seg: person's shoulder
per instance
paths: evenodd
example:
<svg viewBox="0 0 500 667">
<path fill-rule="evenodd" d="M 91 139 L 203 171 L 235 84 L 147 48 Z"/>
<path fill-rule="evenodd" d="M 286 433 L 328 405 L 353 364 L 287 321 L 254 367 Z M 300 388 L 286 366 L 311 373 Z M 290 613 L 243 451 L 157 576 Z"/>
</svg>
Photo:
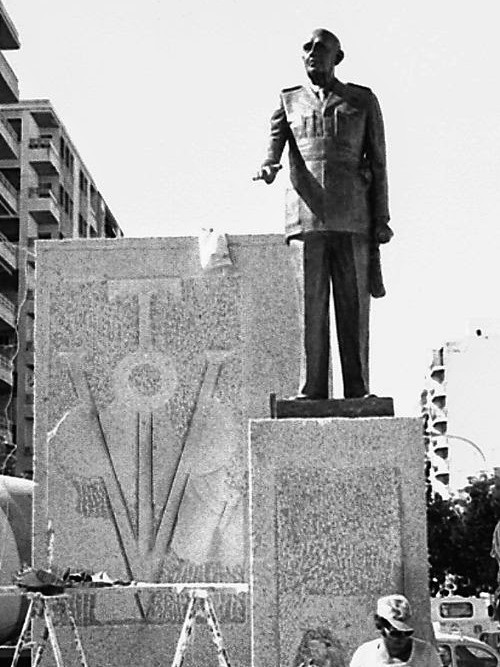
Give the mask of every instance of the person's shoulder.
<svg viewBox="0 0 500 667">
<path fill-rule="evenodd" d="M 344 84 L 354 91 L 358 91 L 362 92 L 364 91 L 367 93 L 372 93 L 372 89 L 367 86 L 351 82 L 347 82 L 349 83 Z"/>
<path fill-rule="evenodd" d="M 366 642 L 360 645 L 355 651 L 353 655 L 353 659 L 361 659 L 365 656 L 370 655 L 378 649 L 380 641 L 378 638 Z M 356 662 L 351 662 L 351 665 L 359 663 Z"/>
<path fill-rule="evenodd" d="M 350 97 L 352 101 L 362 105 L 366 105 L 370 104 L 374 96 L 372 89 L 366 86 L 350 82 L 345 84 L 345 91 L 348 97 Z"/>
</svg>

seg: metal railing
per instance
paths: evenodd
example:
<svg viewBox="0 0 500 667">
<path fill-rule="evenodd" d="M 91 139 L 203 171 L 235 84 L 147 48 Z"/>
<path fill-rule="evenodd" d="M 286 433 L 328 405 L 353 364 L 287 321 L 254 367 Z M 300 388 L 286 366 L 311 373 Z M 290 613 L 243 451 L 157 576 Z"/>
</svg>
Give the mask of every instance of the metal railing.
<svg viewBox="0 0 500 667">
<path fill-rule="evenodd" d="M 0 120 L 2 121 L 2 125 L 15 141 L 16 143 L 20 142 L 17 134 L 13 127 L 11 125 L 7 116 L 4 112 L 0 112 Z"/>
<path fill-rule="evenodd" d="M 12 68 L 10 64 L 2 53 L 0 51 L 0 70 L 2 73 L 3 77 L 7 83 L 13 94 L 17 99 L 19 96 L 19 86 L 18 79 Z"/>
<path fill-rule="evenodd" d="M 48 148 L 52 147 L 55 150 L 54 144 L 51 138 L 45 137 L 34 137 L 29 139 L 29 148 L 36 149 L 44 148 Z"/>
<path fill-rule="evenodd" d="M 0 367 L 10 372 L 12 371 L 12 361 L 1 353 L 0 354 Z"/>
<path fill-rule="evenodd" d="M 30 187 L 28 190 L 28 198 L 51 198 L 58 206 L 59 204 L 57 198 L 51 187 L 47 186 L 41 186 L 37 187 Z"/>
<path fill-rule="evenodd" d="M 15 257 L 17 253 L 17 245 L 13 243 L 1 232 L 0 233 L 0 244 L 1 244 L 12 253 Z"/>
<path fill-rule="evenodd" d="M 9 299 L 2 294 L 0 294 L 0 304 L 4 306 L 8 311 L 14 315 L 16 314 L 16 305 Z"/>
</svg>

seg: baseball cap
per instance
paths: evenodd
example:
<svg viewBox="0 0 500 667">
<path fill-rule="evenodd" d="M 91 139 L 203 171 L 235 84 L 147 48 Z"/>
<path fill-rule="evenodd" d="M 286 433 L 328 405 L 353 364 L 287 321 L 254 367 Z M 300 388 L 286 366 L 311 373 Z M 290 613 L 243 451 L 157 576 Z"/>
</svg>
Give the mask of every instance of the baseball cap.
<svg viewBox="0 0 500 667">
<path fill-rule="evenodd" d="M 402 631 L 411 631 L 414 629 L 405 622 L 411 617 L 411 608 L 409 602 L 405 596 L 398 594 L 393 594 L 382 597 L 378 600 L 377 605 L 376 614 L 387 621 L 392 626 L 396 629 Z"/>
</svg>

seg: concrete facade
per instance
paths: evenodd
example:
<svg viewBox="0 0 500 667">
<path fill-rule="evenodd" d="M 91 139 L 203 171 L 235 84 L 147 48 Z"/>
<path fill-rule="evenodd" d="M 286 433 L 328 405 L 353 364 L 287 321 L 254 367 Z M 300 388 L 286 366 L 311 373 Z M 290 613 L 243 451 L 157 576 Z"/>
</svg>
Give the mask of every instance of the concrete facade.
<svg viewBox="0 0 500 667">
<path fill-rule="evenodd" d="M 1 50 L 19 48 L 20 44 L 16 29 L 5 9 L 0 2 L 0 464 L 12 473 L 9 454 L 14 453 L 16 475 L 32 475 L 33 392 L 33 343 L 35 259 L 35 240 L 42 239 L 119 237 L 123 234 L 61 121 L 48 100 L 19 100 L 19 88 L 17 78 Z"/>
</svg>

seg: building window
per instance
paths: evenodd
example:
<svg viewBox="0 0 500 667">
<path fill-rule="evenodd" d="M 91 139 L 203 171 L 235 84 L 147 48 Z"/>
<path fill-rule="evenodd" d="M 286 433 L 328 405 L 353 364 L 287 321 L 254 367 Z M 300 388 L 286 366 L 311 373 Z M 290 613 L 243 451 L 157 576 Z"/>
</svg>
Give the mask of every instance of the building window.
<svg viewBox="0 0 500 667">
<path fill-rule="evenodd" d="M 87 195 L 89 182 L 88 180 L 82 171 L 80 171 L 79 184 L 80 190 L 86 197 Z"/>
<path fill-rule="evenodd" d="M 82 238 L 86 238 L 87 234 L 88 226 L 84 218 L 80 215 L 79 216 L 79 236 Z"/>
</svg>

